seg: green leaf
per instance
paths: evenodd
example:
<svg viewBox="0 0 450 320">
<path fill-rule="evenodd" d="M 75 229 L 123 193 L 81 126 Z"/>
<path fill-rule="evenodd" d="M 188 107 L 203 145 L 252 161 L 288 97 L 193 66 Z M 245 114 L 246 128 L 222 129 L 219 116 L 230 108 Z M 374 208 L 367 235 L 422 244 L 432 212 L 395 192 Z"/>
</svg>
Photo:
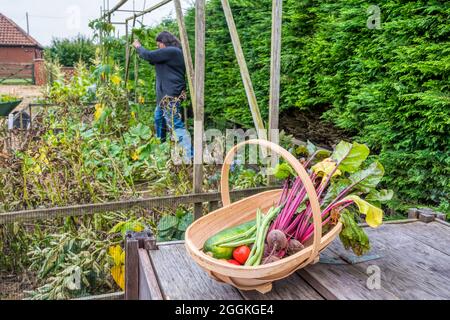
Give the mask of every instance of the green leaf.
<svg viewBox="0 0 450 320">
<path fill-rule="evenodd" d="M 392 190 L 388 190 L 384 189 L 379 191 L 377 190 L 372 190 L 365 198 L 365 200 L 372 202 L 384 203 L 390 201 L 393 197 L 394 193 Z"/>
<path fill-rule="evenodd" d="M 165 242 L 172 241 L 175 233 L 176 231 L 177 230 L 173 228 L 171 229 L 170 229 L 162 231 L 158 231 L 157 237 L 157 241 L 160 242 Z"/>
<path fill-rule="evenodd" d="M 169 229 L 174 229 L 178 226 L 179 220 L 177 217 L 170 215 L 164 215 L 160 220 L 158 224 L 157 229 L 159 232 L 162 231 L 171 230 Z"/>
<path fill-rule="evenodd" d="M 188 227 L 192 224 L 194 220 L 194 216 L 192 213 L 188 213 L 181 218 L 178 226 L 178 230 L 184 232 L 186 231 Z"/>
<path fill-rule="evenodd" d="M 354 195 L 350 195 L 343 199 L 343 201 L 351 200 L 358 206 L 360 213 L 366 215 L 366 221 L 369 226 L 373 228 L 375 228 L 381 225 L 382 224 L 383 212 L 381 209 L 374 206 L 366 201 L 362 200 L 359 196 Z"/>
<path fill-rule="evenodd" d="M 174 234 L 173 239 L 174 240 L 185 240 L 185 232 L 181 231 L 178 231 Z"/>
<path fill-rule="evenodd" d="M 324 208 L 330 204 L 339 194 L 351 184 L 350 180 L 349 180 L 345 178 L 341 178 L 337 179 L 332 179 L 331 182 L 323 199 L 323 208 Z"/>
<path fill-rule="evenodd" d="M 318 151 L 317 152 L 314 160 L 318 162 L 325 160 L 325 159 L 330 157 L 332 153 L 328 150 L 322 149 Z"/>
<path fill-rule="evenodd" d="M 370 166 L 363 170 L 353 173 L 349 178 L 353 184 L 355 184 L 354 188 L 363 192 L 368 193 L 375 189 L 381 180 L 384 174 L 384 169 L 382 165 L 377 161 L 376 161 L 370 165 Z"/>
<path fill-rule="evenodd" d="M 317 148 L 313 143 L 308 140 L 307 141 L 307 145 L 306 147 L 309 153 L 309 155 L 313 155 L 317 150 Z"/>
<path fill-rule="evenodd" d="M 340 234 L 340 239 L 344 246 L 347 250 L 351 248 L 354 253 L 359 256 L 363 255 L 370 250 L 370 244 L 369 239 L 367 235 L 361 227 L 356 222 L 353 214 L 347 210 L 343 209 L 341 213 L 340 220 L 343 225 L 343 228 Z"/>
<path fill-rule="evenodd" d="M 118 222 L 115 226 L 113 226 L 109 232 L 110 234 L 115 233 L 117 233 L 121 231 L 122 230 L 122 226 L 126 223 L 124 221 L 120 221 L 122 222 Z"/>
<path fill-rule="evenodd" d="M 336 147 L 336 148 L 332 155 L 332 159 L 336 161 L 339 165 L 339 169 L 344 172 L 352 173 L 357 171 L 361 165 L 367 158 L 369 156 L 370 150 L 366 145 L 355 142 L 353 144 L 343 141 L 341 141 Z"/>
<path fill-rule="evenodd" d="M 291 176 L 295 176 L 295 174 L 292 168 L 289 164 L 285 163 L 281 163 L 276 166 L 273 174 L 276 178 L 280 180 L 284 180 Z"/>
</svg>

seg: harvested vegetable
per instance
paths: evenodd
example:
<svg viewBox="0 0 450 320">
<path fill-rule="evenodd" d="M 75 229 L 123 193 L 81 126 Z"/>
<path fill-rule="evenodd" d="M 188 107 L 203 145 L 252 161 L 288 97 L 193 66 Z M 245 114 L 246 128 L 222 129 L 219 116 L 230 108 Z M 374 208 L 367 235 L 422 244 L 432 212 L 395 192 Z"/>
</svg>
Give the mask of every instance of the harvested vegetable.
<svg viewBox="0 0 450 320">
<path fill-rule="evenodd" d="M 237 261 L 233 259 L 230 259 L 226 261 L 228 262 L 235 265 L 241 266 L 241 264 Z"/>
<path fill-rule="evenodd" d="M 255 220 L 240 225 L 223 230 L 207 240 L 204 245 L 203 250 L 206 254 L 210 253 L 214 258 L 219 259 L 231 259 L 233 253 L 234 247 L 230 246 L 222 246 L 222 245 L 232 241 L 235 242 L 252 234 L 252 230 L 255 231 Z"/>
<path fill-rule="evenodd" d="M 288 241 L 285 234 L 281 231 L 276 229 L 271 231 L 270 231 L 267 236 L 267 242 L 270 248 L 273 248 L 274 251 L 278 251 L 286 248 L 288 244 Z"/>
<path fill-rule="evenodd" d="M 305 165 L 309 169 L 310 178 L 315 187 L 322 213 L 322 227 L 335 225 L 340 219 L 347 226 L 340 236 L 347 248 L 351 248 L 356 254 L 361 255 L 365 253 L 370 249 L 367 236 L 363 236 L 364 232 L 356 223 L 353 216 L 344 218 L 340 215 L 344 209 L 351 206 L 353 210 L 358 209 L 359 213 L 364 216 L 368 225 L 375 228 L 382 224 L 382 210 L 360 197 L 368 193 L 367 199 L 376 203 L 392 199 L 392 192 L 387 190 L 377 191 L 376 188 L 384 174 L 384 170 L 381 164 L 376 161 L 367 166 L 363 166 L 370 152 L 366 145 L 355 143 L 343 142 L 339 143 L 331 156 L 309 168 L 309 164 L 313 163 L 312 159 L 308 160 Z M 279 203 L 282 210 L 270 228 L 271 232 L 276 230 L 282 232 L 287 237 L 290 244 L 288 250 L 281 250 L 278 256 L 282 258 L 285 254 L 293 254 L 301 250 L 306 243 L 311 239 L 314 233 L 314 226 L 312 218 L 312 208 L 305 187 L 298 176 L 292 183 L 287 179 Z M 282 172 L 290 172 L 285 168 Z M 268 243 L 274 240 L 268 238 Z M 352 224 L 349 219 L 354 219 Z"/>
<path fill-rule="evenodd" d="M 290 239 L 288 242 L 287 250 L 287 254 L 289 255 L 293 255 L 300 251 L 304 249 L 304 245 L 299 241 L 295 239 Z"/>
<path fill-rule="evenodd" d="M 243 263 L 244 265 L 247 260 L 249 256 L 251 250 L 248 246 L 245 245 L 238 247 L 237 248 L 233 250 L 233 256 L 234 260 L 238 261 L 242 266 Z"/>
<path fill-rule="evenodd" d="M 265 240 L 268 232 L 270 224 L 275 217 L 280 213 L 281 207 L 271 207 L 265 216 L 263 217 L 260 210 L 257 211 L 256 228 L 256 240 L 253 246 L 248 259 L 245 265 L 248 266 L 256 266 L 260 265 L 263 256 L 265 244 Z"/>
</svg>

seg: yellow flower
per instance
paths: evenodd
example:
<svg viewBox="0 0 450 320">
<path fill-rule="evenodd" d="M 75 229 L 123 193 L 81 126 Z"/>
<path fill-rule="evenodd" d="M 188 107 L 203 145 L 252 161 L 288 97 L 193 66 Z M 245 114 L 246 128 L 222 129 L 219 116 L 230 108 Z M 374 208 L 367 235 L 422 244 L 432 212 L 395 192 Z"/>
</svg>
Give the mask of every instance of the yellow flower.
<svg viewBox="0 0 450 320">
<path fill-rule="evenodd" d="M 124 254 L 124 252 L 119 244 L 115 246 L 111 246 L 108 251 L 109 255 L 113 258 L 115 266 L 120 266 L 122 263 L 122 254 Z"/>
<path fill-rule="evenodd" d="M 111 78 L 111 82 L 115 84 L 116 85 L 120 85 L 121 82 L 121 78 L 119 76 L 115 75 L 114 74 Z"/>
<path fill-rule="evenodd" d="M 116 266 L 112 267 L 111 272 L 111 274 L 114 280 L 119 287 L 123 290 L 125 289 L 125 266 L 123 265 L 121 266 Z"/>
<path fill-rule="evenodd" d="M 138 151 L 134 151 L 131 156 L 132 160 L 135 161 L 139 160 L 139 153 Z"/>
<path fill-rule="evenodd" d="M 94 119 L 97 121 L 99 120 L 102 115 L 104 110 L 104 106 L 101 104 L 96 104 L 95 107 Z"/>
<path fill-rule="evenodd" d="M 142 232 L 144 229 L 143 225 L 139 223 L 136 223 L 133 229 L 134 232 Z"/>
<path fill-rule="evenodd" d="M 140 104 L 144 104 L 145 102 L 145 98 L 143 96 L 139 96 L 138 101 Z"/>
<path fill-rule="evenodd" d="M 136 115 L 134 111 L 131 112 L 131 117 L 134 119 L 136 119 Z"/>
</svg>

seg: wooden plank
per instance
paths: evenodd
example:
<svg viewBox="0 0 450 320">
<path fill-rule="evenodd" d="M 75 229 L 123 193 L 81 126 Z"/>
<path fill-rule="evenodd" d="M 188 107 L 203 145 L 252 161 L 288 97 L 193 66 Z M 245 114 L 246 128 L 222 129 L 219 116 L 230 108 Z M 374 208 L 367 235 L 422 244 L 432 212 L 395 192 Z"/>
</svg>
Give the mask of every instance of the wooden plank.
<svg viewBox="0 0 450 320">
<path fill-rule="evenodd" d="M 447 227 L 450 227 L 450 223 L 446 221 L 438 219 L 436 219 L 435 222 L 443 225 Z"/>
<path fill-rule="evenodd" d="M 298 275 L 294 273 L 294 274 L 289 277 L 273 283 L 272 291 L 266 294 L 262 294 L 256 291 L 241 291 L 241 293 L 245 299 L 250 300 L 323 300 L 324 298 L 305 281 Z"/>
<path fill-rule="evenodd" d="M 98 213 L 110 211 L 129 210 L 135 208 L 144 208 L 165 207 L 174 208 L 182 204 L 190 204 L 200 202 L 204 202 L 217 201 L 221 200 L 221 195 L 218 191 L 213 193 L 209 193 L 193 194 L 181 196 L 173 196 L 149 198 L 123 201 L 118 201 L 102 203 L 50 208 L 42 209 L 16 211 L 4 213 L 0 213 L 0 224 L 10 223 L 18 221 L 24 221 L 48 219 L 62 217 L 92 215 Z M 231 198 L 236 199 L 247 197 L 258 193 L 279 188 L 279 186 L 269 186 L 267 187 L 230 191 Z"/>
<path fill-rule="evenodd" d="M 138 244 L 137 240 L 127 238 L 125 244 L 126 248 L 125 263 L 125 300 L 139 300 L 139 265 Z"/>
<path fill-rule="evenodd" d="M 222 5 L 232 41 L 236 56 L 240 69 L 241 75 L 254 122 L 259 138 L 262 139 L 267 140 L 267 133 L 265 129 L 256 97 L 250 75 L 248 69 L 245 57 L 243 52 L 242 47 L 237 29 L 235 23 L 230 5 L 228 0 L 222 0 Z M 265 148 L 261 148 L 264 157 L 266 154 Z"/>
<path fill-rule="evenodd" d="M 374 261 L 357 264 L 352 266 L 362 273 L 366 272 L 369 266 L 376 266 L 380 268 L 381 274 L 381 288 L 390 292 L 401 299 L 450 299 L 450 257 L 443 253 L 419 241 L 418 241 L 403 232 L 405 225 L 386 225 L 376 229 L 368 229 L 366 230 L 371 240 L 372 250 L 383 257 Z M 346 252 L 340 242 L 334 242 L 329 248 L 337 254 L 341 254 Z"/>
<path fill-rule="evenodd" d="M 402 232 L 423 243 L 447 255 L 450 255 L 450 228 L 442 224 L 439 224 L 437 220 L 434 222 L 426 224 L 422 223 L 417 223 L 406 225 L 402 228 Z"/>
<path fill-rule="evenodd" d="M 271 63 L 270 87 L 269 110 L 269 137 L 270 141 L 279 144 L 279 115 L 280 93 L 280 83 L 281 61 L 281 51 L 282 29 L 282 16 L 283 0 L 273 0 L 272 17 L 272 34 Z M 278 154 L 270 152 L 271 167 L 275 168 L 279 161 Z M 272 174 L 268 178 L 269 184 L 273 184 L 276 180 Z"/>
<path fill-rule="evenodd" d="M 163 300 L 163 298 L 157 279 L 154 269 L 151 263 L 147 250 L 143 249 L 139 249 L 139 300 Z"/>
<path fill-rule="evenodd" d="M 171 246 L 160 246 L 159 250 L 149 251 L 149 254 L 156 272 L 164 298 L 168 300 L 243 300 L 238 290 L 228 285 L 219 283 L 208 276 L 206 272 L 197 265 L 187 254 L 184 245 L 175 245 Z"/>
<path fill-rule="evenodd" d="M 307 267 L 297 272 L 323 296 L 328 299 L 349 300 L 396 300 L 398 298 L 390 292 L 384 289 L 376 290 L 370 290 L 367 286 L 367 280 L 369 276 L 365 271 L 358 270 L 354 265 L 341 265 L 323 264 L 319 263 Z M 327 249 L 326 248 L 326 254 L 339 260 L 339 256 Z"/>
<path fill-rule="evenodd" d="M 205 5 L 205 0 L 196 0 L 196 11 L 195 32 L 196 36 L 195 57 L 195 94 L 194 121 L 194 162 L 193 183 L 194 193 L 198 193 L 202 192 L 203 180 L 203 147 L 204 125 L 204 110 L 205 70 L 205 40 L 206 28 Z M 194 214 L 196 220 L 202 216 L 202 205 L 196 202 L 194 209 Z"/>
<path fill-rule="evenodd" d="M 93 296 L 89 296 L 73 299 L 70 300 L 92 300 L 96 301 L 96 300 L 100 301 L 107 300 L 124 300 L 124 296 L 125 298 L 124 292 L 115 292 L 117 293 L 112 293 L 99 295 Z"/>
<path fill-rule="evenodd" d="M 179 28 L 180 38 L 182 45 L 184 58 L 186 65 L 186 69 L 188 81 L 189 89 L 190 89 L 192 105 L 196 106 L 195 100 L 196 96 L 194 87 L 195 79 L 193 63 L 192 57 L 190 49 L 189 41 L 186 29 L 180 0 L 174 0 L 175 9 L 176 13 L 178 26 Z"/>
</svg>

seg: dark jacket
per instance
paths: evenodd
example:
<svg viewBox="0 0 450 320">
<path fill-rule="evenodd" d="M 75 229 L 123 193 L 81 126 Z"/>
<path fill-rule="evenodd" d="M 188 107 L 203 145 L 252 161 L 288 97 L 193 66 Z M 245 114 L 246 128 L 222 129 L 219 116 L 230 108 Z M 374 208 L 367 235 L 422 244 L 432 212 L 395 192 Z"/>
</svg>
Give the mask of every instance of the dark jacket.
<svg viewBox="0 0 450 320">
<path fill-rule="evenodd" d="M 168 47 L 151 51 L 146 49 L 141 46 L 137 50 L 140 57 L 150 62 L 150 64 L 155 65 L 156 73 L 156 87 L 157 101 L 158 105 L 165 96 L 178 97 L 182 91 L 186 89 L 186 83 L 185 79 L 186 69 L 182 50 L 176 47 Z"/>
</svg>

